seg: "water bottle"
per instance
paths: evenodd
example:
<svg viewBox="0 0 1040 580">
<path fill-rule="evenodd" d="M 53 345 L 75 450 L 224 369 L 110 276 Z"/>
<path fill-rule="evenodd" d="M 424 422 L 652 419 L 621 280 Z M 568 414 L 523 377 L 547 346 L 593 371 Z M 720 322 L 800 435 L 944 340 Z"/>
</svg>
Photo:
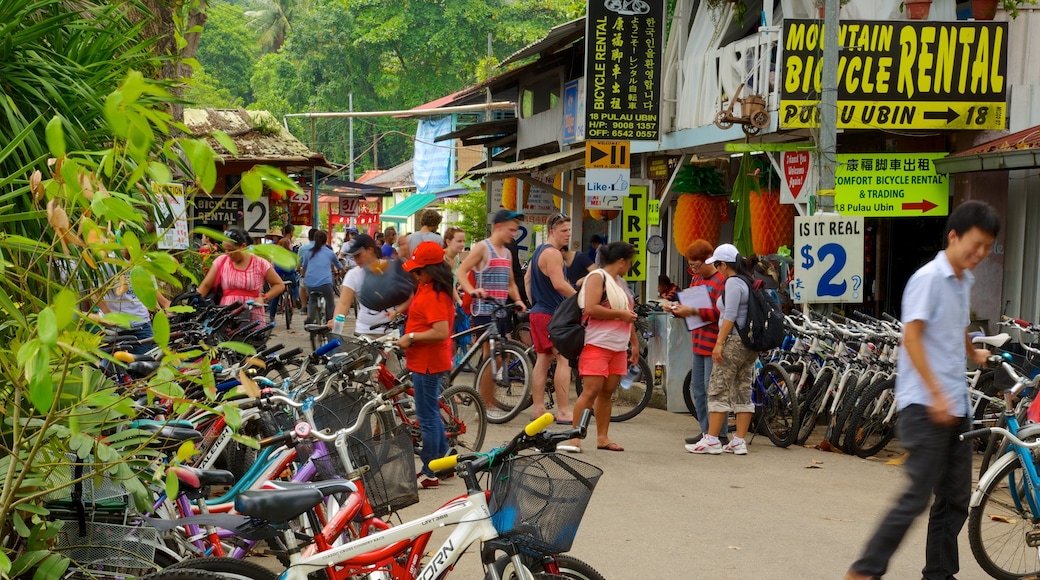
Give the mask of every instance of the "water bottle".
<svg viewBox="0 0 1040 580">
<path fill-rule="evenodd" d="M 338 335 L 342 335 L 345 322 L 345 315 L 341 314 L 336 314 L 334 320 L 334 325 L 333 323 L 332 333 Z"/>
<path fill-rule="evenodd" d="M 641 372 L 638 366 L 633 366 L 629 368 L 627 373 L 621 378 L 620 385 L 621 389 L 629 389 Z"/>
</svg>

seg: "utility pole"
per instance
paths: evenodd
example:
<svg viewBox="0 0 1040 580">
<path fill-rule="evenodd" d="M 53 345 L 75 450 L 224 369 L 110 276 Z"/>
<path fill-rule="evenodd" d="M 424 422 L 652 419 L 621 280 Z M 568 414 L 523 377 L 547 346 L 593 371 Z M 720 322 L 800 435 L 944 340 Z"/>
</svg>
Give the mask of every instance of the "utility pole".
<svg viewBox="0 0 1040 580">
<path fill-rule="evenodd" d="M 819 141 L 821 170 L 819 190 L 833 190 L 835 186 L 837 123 L 838 78 L 837 80 L 839 52 L 838 40 L 839 34 L 839 15 L 840 5 L 839 0 L 826 0 L 824 22 L 824 46 L 820 111 Z M 834 212 L 834 195 L 822 195 L 817 198 L 817 212 Z"/>
<path fill-rule="evenodd" d="M 352 183 L 355 179 L 354 148 L 354 119 L 352 115 L 349 119 L 349 179 Z M 353 113 L 353 97 L 352 92 L 348 94 L 348 103 L 349 111 Z"/>
</svg>

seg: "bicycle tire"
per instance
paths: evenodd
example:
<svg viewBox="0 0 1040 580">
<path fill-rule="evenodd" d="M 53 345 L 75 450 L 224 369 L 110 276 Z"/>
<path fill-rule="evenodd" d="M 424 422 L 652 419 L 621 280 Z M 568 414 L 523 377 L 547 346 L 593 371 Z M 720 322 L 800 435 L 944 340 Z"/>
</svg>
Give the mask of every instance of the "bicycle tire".
<svg viewBox="0 0 1040 580">
<path fill-rule="evenodd" d="M 768 363 L 762 367 L 757 376 L 766 398 L 763 405 L 755 409 L 761 409 L 759 421 L 760 428 L 775 446 L 785 448 L 794 443 L 797 438 L 799 425 L 799 407 L 793 393 L 794 386 L 788 374 L 778 363 Z"/>
<path fill-rule="evenodd" d="M 536 560 L 530 556 L 524 556 L 524 566 L 531 575 L 537 580 L 556 580 L 563 578 L 574 580 L 606 580 L 603 576 L 590 565 L 574 557 L 564 554 L 559 554 L 545 559 Z M 519 576 L 513 568 L 513 564 L 509 556 L 500 556 L 493 565 L 501 580 L 518 580 Z M 558 572 L 548 572 L 545 568 L 550 568 L 554 562 Z"/>
<path fill-rule="evenodd" d="M 1023 487 L 1026 475 L 1018 458 L 1000 469 L 999 475 L 980 488 L 981 498 L 978 505 L 969 509 L 968 528 L 969 543 L 976 561 L 993 578 L 1010 580 L 1033 576 L 1040 573 L 1040 561 L 1037 557 L 1037 548 L 1028 546 L 1026 542 L 1027 534 L 1032 531 L 1036 515 L 1028 512 L 1028 504 L 1025 499 L 1029 491 Z"/>
<path fill-rule="evenodd" d="M 294 307 L 291 292 L 287 292 L 288 296 L 283 295 L 281 300 L 280 305 L 284 312 L 285 321 L 287 330 L 291 328 Z"/>
<path fill-rule="evenodd" d="M 814 431 L 821 411 L 821 405 L 827 393 L 830 377 L 835 371 L 829 367 L 822 370 L 813 383 L 811 388 L 804 398 L 799 401 L 803 405 L 800 409 L 800 425 L 797 443 L 801 445 L 805 443 Z"/>
<path fill-rule="evenodd" d="M 171 570 L 167 569 L 148 574 L 139 578 L 139 580 L 230 580 L 231 577 L 225 575 L 196 568 L 176 568 Z"/>
<path fill-rule="evenodd" d="M 622 422 L 634 418 L 648 406 L 653 394 L 653 372 L 645 360 L 640 359 L 638 364 L 640 372 L 628 389 L 623 389 L 620 385 L 615 389 L 611 402 L 611 422 Z M 579 397 L 582 392 L 582 382 L 580 378 L 576 383 L 576 390 Z"/>
<path fill-rule="evenodd" d="M 840 380 L 845 382 L 837 405 L 829 420 L 825 438 L 833 448 L 841 449 L 844 428 L 861 392 L 861 384 L 866 382 L 861 371 L 849 368 Z M 863 384 L 862 387 L 868 386 Z"/>
<path fill-rule="evenodd" d="M 692 391 L 692 371 L 688 371 L 685 376 L 682 388 L 683 398 L 687 408 L 694 419 L 699 419 L 697 414 L 696 407 Z"/>
<path fill-rule="evenodd" d="M 849 432 L 852 432 L 851 427 L 858 403 L 868 391 L 872 387 L 887 380 L 892 375 L 885 373 L 877 373 L 872 375 L 867 375 L 869 379 L 867 383 L 859 392 L 856 397 L 856 404 L 849 409 L 846 417 L 843 422 L 842 433 L 840 437 L 840 449 L 845 453 L 851 455 L 855 455 L 855 447 L 850 442 Z"/>
<path fill-rule="evenodd" d="M 492 403 L 497 412 L 492 412 L 492 408 L 486 409 L 486 416 L 489 423 L 500 424 L 510 421 L 524 409 L 524 402 L 530 398 L 531 380 L 532 373 L 530 359 L 524 351 L 511 344 L 496 344 L 496 351 L 481 363 L 477 370 L 476 381 L 478 385 L 485 372 L 491 373 L 495 384 Z M 492 364 L 502 365 L 492 374 Z"/>
<path fill-rule="evenodd" d="M 476 389 L 463 385 L 454 385 L 443 391 L 441 395 L 441 412 L 444 423 L 449 446 L 457 449 L 459 453 L 473 453 L 481 450 L 487 429 L 487 416 L 482 399 Z"/>
<path fill-rule="evenodd" d="M 871 457 L 880 451 L 894 437 L 897 415 L 893 415 L 891 420 L 885 420 L 891 407 L 895 404 L 894 396 L 890 396 L 890 391 L 894 389 L 895 377 L 891 377 L 870 387 L 862 396 L 853 412 L 852 421 L 849 425 L 846 444 L 851 454 L 864 458 Z"/>
<path fill-rule="evenodd" d="M 163 570 L 186 569 L 199 570 L 221 574 L 223 578 L 238 580 L 276 580 L 279 576 L 274 572 L 252 561 L 226 557 L 203 557 L 184 560 L 167 567 Z"/>
</svg>

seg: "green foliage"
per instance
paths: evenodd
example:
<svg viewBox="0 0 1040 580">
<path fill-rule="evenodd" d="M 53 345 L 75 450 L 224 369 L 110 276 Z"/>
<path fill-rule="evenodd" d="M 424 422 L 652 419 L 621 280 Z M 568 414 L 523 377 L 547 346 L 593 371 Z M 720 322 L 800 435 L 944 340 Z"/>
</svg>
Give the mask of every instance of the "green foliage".
<svg viewBox="0 0 1040 580">
<path fill-rule="evenodd" d="M 754 163 L 750 154 L 745 152 L 742 156 L 738 173 L 734 183 L 731 198 L 735 205 L 734 226 L 734 243 L 741 255 L 746 256 L 754 254 L 752 241 L 750 207 L 749 197 L 752 189 L 757 186 L 756 176 L 754 172 Z"/>
<path fill-rule="evenodd" d="M 477 190 L 458 197 L 453 200 L 444 202 L 445 207 L 451 211 L 459 214 L 459 221 L 447 225 L 454 225 L 461 228 L 465 233 L 467 246 L 471 246 L 487 236 L 487 227 L 488 217 L 486 195 L 482 190 Z"/>
<path fill-rule="evenodd" d="M 243 106 L 253 100 L 250 82 L 259 54 L 259 48 L 252 33 L 247 28 L 248 19 L 240 6 L 224 3 L 216 3 L 211 6 L 196 56 L 203 70 L 194 72 L 192 85 L 199 92 L 186 91 L 185 98 L 204 106 L 212 106 L 224 108 L 231 106 Z M 213 87 L 205 92 L 201 90 L 209 87 Z"/>
<path fill-rule="evenodd" d="M 1018 15 L 1018 11 L 1019 7 L 1028 5 L 1033 6 L 1037 5 L 1037 0 L 1001 0 L 1001 5 L 1005 11 L 1007 11 L 1012 19 L 1016 19 Z"/>
<path fill-rule="evenodd" d="M 700 165 L 690 164 L 683 167 L 672 184 L 672 190 L 683 193 L 699 193 L 714 196 L 725 195 L 723 175 L 712 165 Z"/>
</svg>

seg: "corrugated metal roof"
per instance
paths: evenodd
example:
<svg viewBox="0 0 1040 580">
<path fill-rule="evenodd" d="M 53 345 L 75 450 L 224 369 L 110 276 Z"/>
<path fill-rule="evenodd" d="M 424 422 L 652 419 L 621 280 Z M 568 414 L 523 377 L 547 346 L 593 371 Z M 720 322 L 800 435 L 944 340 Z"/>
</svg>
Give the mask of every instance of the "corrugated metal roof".
<svg viewBox="0 0 1040 580">
<path fill-rule="evenodd" d="M 572 21 L 554 27 L 541 39 L 512 54 L 504 60 L 497 66 L 501 67 L 537 54 L 549 49 L 559 49 L 584 36 L 585 30 L 585 16 Z"/>
<path fill-rule="evenodd" d="M 1040 126 L 1036 126 L 1003 137 L 986 142 L 966 151 L 956 153 L 953 157 L 965 156 L 988 152 L 1014 150 L 1031 149 L 1040 147 Z"/>
<path fill-rule="evenodd" d="M 295 137 L 268 111 L 237 109 L 184 109 L 184 121 L 194 137 L 206 138 L 217 154 L 226 161 L 249 161 L 282 165 L 289 164 L 307 166 L 329 166 L 322 154 L 311 151 Z M 233 155 L 211 136 L 214 130 L 220 130 L 228 134 L 238 148 L 237 155 Z"/>
<path fill-rule="evenodd" d="M 414 187 L 415 183 L 414 180 L 413 159 L 387 170 L 381 174 L 368 180 L 367 184 L 392 188 L 399 187 Z"/>
<path fill-rule="evenodd" d="M 544 166 L 555 164 L 580 158 L 584 158 L 585 150 L 582 148 L 554 153 L 530 159 L 479 169 L 469 171 L 470 174 L 477 175 L 493 174 L 511 172 L 519 172 L 538 169 Z"/>
</svg>

